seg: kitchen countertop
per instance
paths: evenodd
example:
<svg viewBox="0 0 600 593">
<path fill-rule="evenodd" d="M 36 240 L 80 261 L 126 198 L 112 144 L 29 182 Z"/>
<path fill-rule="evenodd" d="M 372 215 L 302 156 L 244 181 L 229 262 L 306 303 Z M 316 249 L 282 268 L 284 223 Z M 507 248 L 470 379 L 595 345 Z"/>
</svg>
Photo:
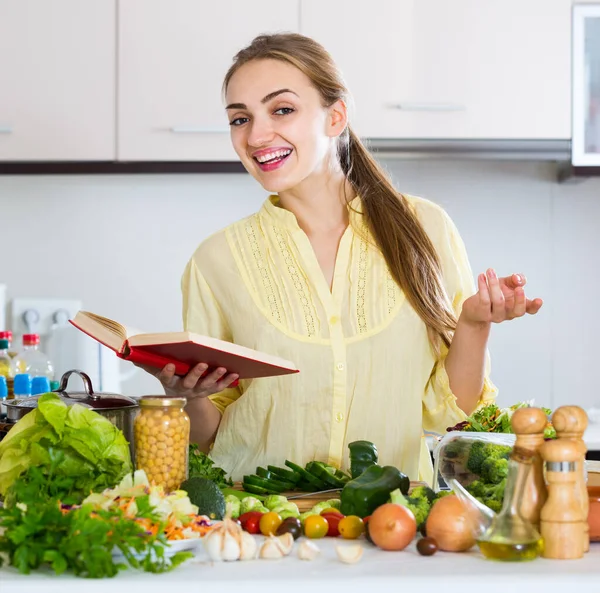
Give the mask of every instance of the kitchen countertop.
<svg viewBox="0 0 600 593">
<path fill-rule="evenodd" d="M 518 593 L 523 592 L 564 593 L 565 587 L 577 585 L 577 593 L 600 591 L 600 543 L 592 544 L 590 552 L 582 559 L 561 561 L 542 559 L 521 563 L 502 563 L 485 560 L 478 551 L 456 554 L 439 552 L 430 558 L 417 555 L 413 544 L 404 552 L 383 552 L 363 542 L 365 550 L 361 561 L 354 565 L 343 565 L 335 556 L 334 545 L 350 545 L 349 541 L 327 538 L 316 543 L 321 549 L 321 556 L 312 562 L 301 561 L 296 557 L 298 542 L 290 556 L 278 561 L 270 560 L 224 563 L 209 563 L 201 550 L 194 559 L 170 573 L 155 575 L 126 570 L 113 579 L 81 579 L 70 576 L 57 577 L 48 573 L 21 575 L 12 569 L 0 569 L 0 591 L 4 593 L 79 593 L 82 587 L 88 593 L 130 593 L 134 590 L 142 590 L 146 593 L 164 593 L 169 590 L 190 591 L 242 591 L 246 593 L 263 593 L 276 590 L 286 593 L 370 591 L 433 591 L 437 590 L 484 593 Z"/>
</svg>

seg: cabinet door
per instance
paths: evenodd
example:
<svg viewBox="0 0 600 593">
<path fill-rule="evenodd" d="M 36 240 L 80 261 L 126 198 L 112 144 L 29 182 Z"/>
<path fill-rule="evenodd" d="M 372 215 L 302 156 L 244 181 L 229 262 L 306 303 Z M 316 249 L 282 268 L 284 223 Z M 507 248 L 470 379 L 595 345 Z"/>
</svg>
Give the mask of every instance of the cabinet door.
<svg viewBox="0 0 600 593">
<path fill-rule="evenodd" d="M 296 0 L 283 2 L 230 0 L 226 2 L 210 3 L 193 0 L 119 0 L 119 112 L 118 159 L 129 161 L 212 161 L 237 160 L 229 139 L 229 129 L 221 93 L 223 78 L 235 54 L 261 32 L 298 31 L 298 5 Z"/>
<path fill-rule="evenodd" d="M 318 39 L 329 49 L 340 66 L 356 99 L 356 128 L 361 135 L 370 137 L 423 138 L 553 139 L 570 137 L 570 42 L 571 0 L 508 0 L 485 2 L 478 0 L 374 0 L 361 5 L 337 0 L 325 3 L 314 0 L 302 0 L 301 31 Z"/>
<path fill-rule="evenodd" d="M 116 26 L 115 22 L 116 0 L 0 0 L 0 159 L 14 161 L 65 160 L 113 160 L 115 156 L 115 56 Z"/>
</svg>

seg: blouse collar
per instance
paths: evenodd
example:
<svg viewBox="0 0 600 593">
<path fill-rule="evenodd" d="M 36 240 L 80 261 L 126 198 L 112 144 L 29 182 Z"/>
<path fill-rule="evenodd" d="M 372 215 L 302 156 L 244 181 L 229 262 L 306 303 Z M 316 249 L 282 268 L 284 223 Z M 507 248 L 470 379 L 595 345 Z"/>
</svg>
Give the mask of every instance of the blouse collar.
<svg viewBox="0 0 600 593">
<path fill-rule="evenodd" d="M 277 223 L 278 225 L 291 231 L 296 231 L 300 229 L 295 215 L 281 206 L 278 195 L 270 195 L 261 208 L 259 215 L 267 218 Z M 349 202 L 349 214 L 351 223 L 357 222 L 356 217 L 362 215 L 362 202 L 359 196 L 357 196 Z"/>
</svg>

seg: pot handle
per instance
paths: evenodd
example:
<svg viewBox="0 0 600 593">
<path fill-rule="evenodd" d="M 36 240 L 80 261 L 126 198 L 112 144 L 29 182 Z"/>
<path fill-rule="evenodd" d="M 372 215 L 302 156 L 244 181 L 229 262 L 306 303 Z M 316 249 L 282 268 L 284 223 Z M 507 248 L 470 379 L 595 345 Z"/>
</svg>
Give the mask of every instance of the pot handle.
<svg viewBox="0 0 600 593">
<path fill-rule="evenodd" d="M 60 385 L 57 391 L 64 396 L 77 400 L 78 399 L 84 399 L 86 398 L 71 397 L 66 390 L 69 378 L 73 373 L 79 376 L 83 381 L 85 393 L 93 400 L 100 399 L 100 397 L 94 393 L 90 377 L 82 371 L 75 369 L 66 372 L 62 375 Z"/>
</svg>

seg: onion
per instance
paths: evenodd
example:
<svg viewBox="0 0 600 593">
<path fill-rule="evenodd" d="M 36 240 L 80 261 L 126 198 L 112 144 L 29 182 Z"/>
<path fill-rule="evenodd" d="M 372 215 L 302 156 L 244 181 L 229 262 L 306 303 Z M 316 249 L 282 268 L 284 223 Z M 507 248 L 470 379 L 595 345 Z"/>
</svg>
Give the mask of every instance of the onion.
<svg viewBox="0 0 600 593">
<path fill-rule="evenodd" d="M 373 513 L 368 523 L 369 535 L 375 545 L 384 550 L 395 551 L 403 550 L 412 541 L 416 534 L 416 521 L 412 512 L 404 506 L 392 503 L 387 503 L 377 508 Z"/>
<path fill-rule="evenodd" d="M 469 550 L 475 543 L 472 520 L 469 516 L 469 511 L 455 495 L 450 495 L 437 500 L 434 504 L 427 519 L 426 526 L 427 536 L 434 538 L 440 550 L 451 552 L 461 552 Z"/>
</svg>

